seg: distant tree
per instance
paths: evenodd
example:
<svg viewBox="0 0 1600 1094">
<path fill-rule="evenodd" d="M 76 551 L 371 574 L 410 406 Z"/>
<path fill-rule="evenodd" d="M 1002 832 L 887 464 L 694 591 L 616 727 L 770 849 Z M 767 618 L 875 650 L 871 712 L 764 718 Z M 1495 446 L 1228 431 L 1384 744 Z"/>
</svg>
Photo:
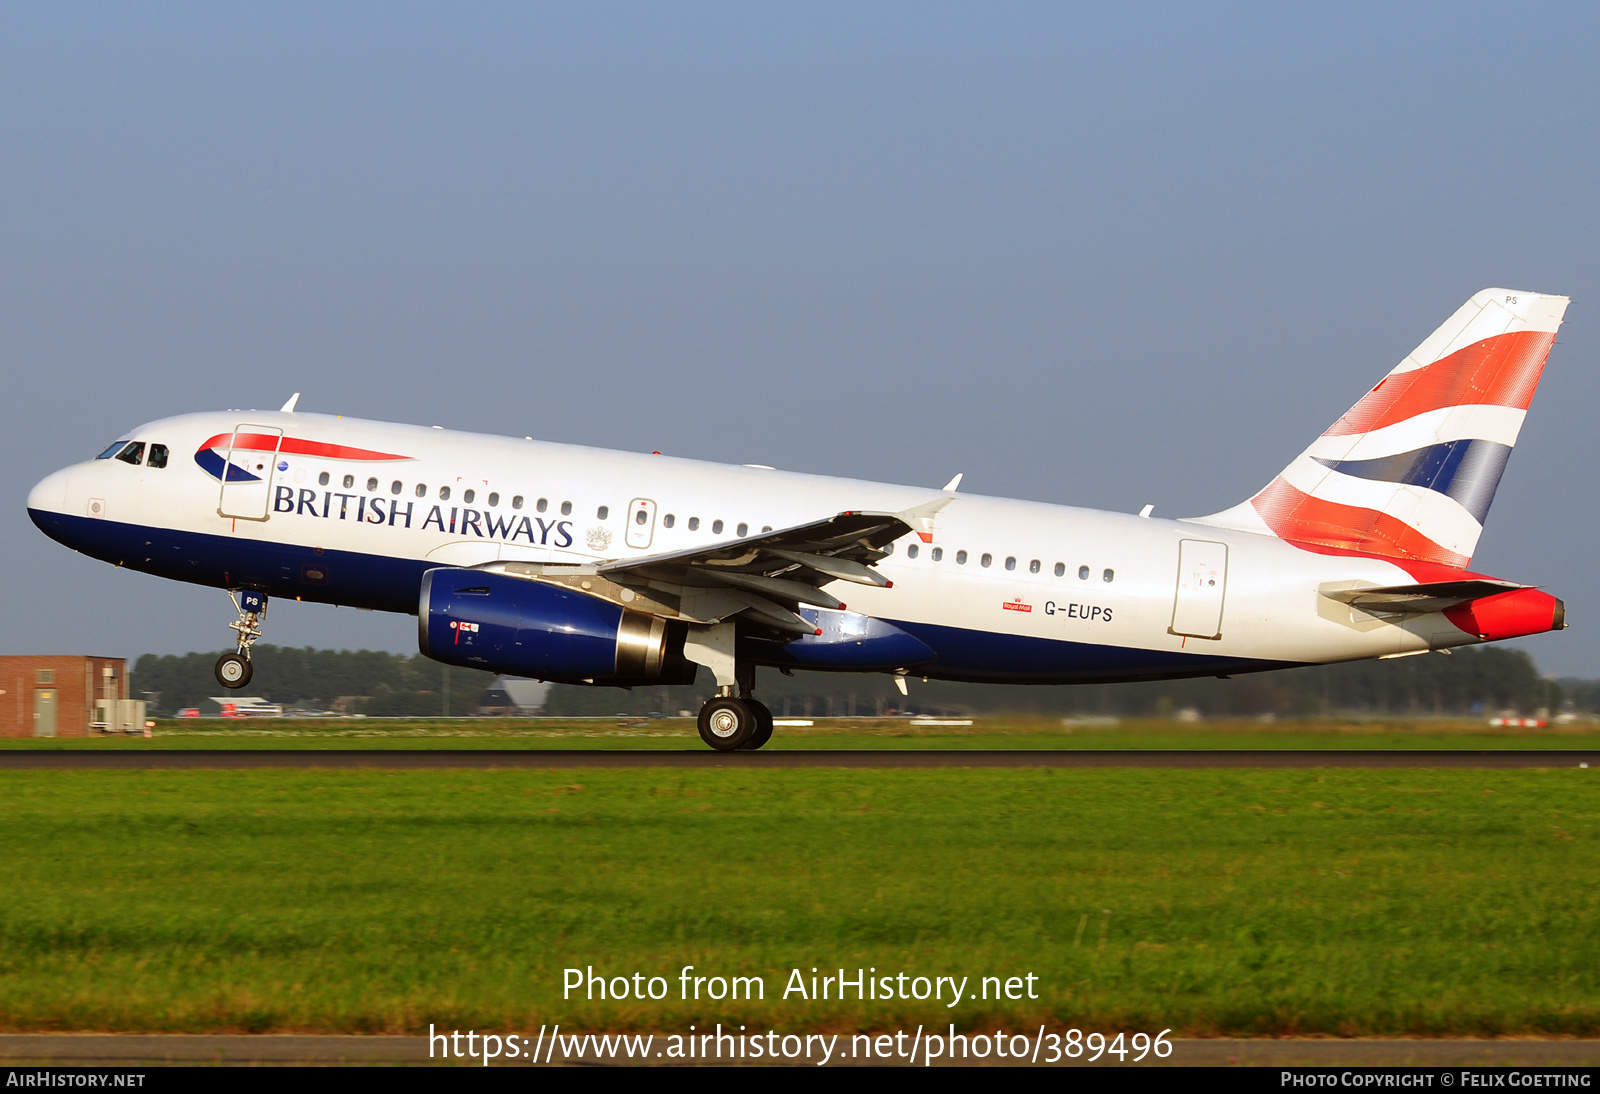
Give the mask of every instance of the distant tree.
<svg viewBox="0 0 1600 1094">
<path fill-rule="evenodd" d="M 910 678 L 910 698 L 902 697 L 887 675 L 757 671 L 757 694 L 778 716 L 875 715 L 904 710 L 934 714 L 1009 713 L 1152 716 L 1191 707 L 1208 716 L 1465 715 L 1482 712 L 1556 710 L 1568 699 L 1580 710 L 1600 710 L 1600 681 L 1543 681 L 1525 651 L 1490 646 L 1455 650 L 1451 656 L 1428 655 L 1191 680 L 1107 685 L 1039 686 L 960 684 Z M 333 651 L 257 645 L 254 657 L 255 675 L 247 691 L 277 702 L 327 709 L 341 696 L 369 696 L 352 711 L 375 716 L 436 716 L 447 712 L 453 715 L 473 714 L 494 676 L 486 672 L 443 665 L 423 657 L 372 651 Z M 714 691 L 709 672 L 702 671 L 692 686 L 623 688 L 553 685 L 545 704 L 547 714 L 572 716 L 643 715 L 697 710 Z M 215 652 L 177 656 L 144 655 L 134 664 L 132 694 L 159 693 L 161 709 L 171 712 L 223 693 L 212 674 Z"/>
<path fill-rule="evenodd" d="M 377 651 L 341 651 L 304 649 L 258 644 L 253 651 L 253 679 L 245 691 L 285 705 L 301 704 L 327 710 L 340 696 L 370 696 L 353 713 L 400 716 L 440 715 L 445 712 L 445 695 L 448 690 L 450 715 L 475 714 L 479 698 L 494 677 L 492 673 L 441 664 L 419 656 L 411 657 Z M 134 663 L 130 694 L 160 693 L 162 710 L 169 712 L 198 705 L 204 698 L 228 694 L 214 679 L 213 666 L 218 653 L 194 653 L 178 656 L 143 655 Z"/>
</svg>

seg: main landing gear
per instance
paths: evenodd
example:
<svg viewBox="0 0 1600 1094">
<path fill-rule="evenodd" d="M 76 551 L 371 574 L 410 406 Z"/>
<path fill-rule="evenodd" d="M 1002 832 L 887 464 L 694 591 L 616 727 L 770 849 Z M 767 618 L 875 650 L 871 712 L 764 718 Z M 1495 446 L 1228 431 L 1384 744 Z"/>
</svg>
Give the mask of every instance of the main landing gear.
<svg viewBox="0 0 1600 1094">
<path fill-rule="evenodd" d="M 706 743 L 719 751 L 750 750 L 758 749 L 770 741 L 773 731 L 773 717 L 768 707 L 748 695 L 744 697 L 719 696 L 703 705 L 698 718 L 699 734 Z"/>
<path fill-rule="evenodd" d="M 229 596 L 240 618 L 228 625 L 237 634 L 237 652 L 220 656 L 215 664 L 214 671 L 217 682 L 226 688 L 236 690 L 248 685 L 253 675 L 250 650 L 260 637 L 262 623 L 266 610 L 267 598 L 265 594 L 250 590 L 243 590 L 236 595 L 230 591 Z"/>
<path fill-rule="evenodd" d="M 721 751 L 752 750 L 760 748 L 770 740 L 773 732 L 773 718 L 769 708 L 752 697 L 755 667 L 749 660 L 738 656 L 736 624 L 730 622 L 691 625 L 683 648 L 687 660 L 710 668 L 716 681 L 716 695 L 702 707 L 697 721 L 701 739 L 712 748 Z"/>
</svg>

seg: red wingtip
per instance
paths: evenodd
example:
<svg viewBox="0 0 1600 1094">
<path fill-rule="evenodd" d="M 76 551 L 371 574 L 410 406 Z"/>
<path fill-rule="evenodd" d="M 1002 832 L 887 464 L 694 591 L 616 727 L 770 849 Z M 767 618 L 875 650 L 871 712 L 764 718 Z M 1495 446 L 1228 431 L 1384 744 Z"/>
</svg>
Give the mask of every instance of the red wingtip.
<svg viewBox="0 0 1600 1094">
<path fill-rule="evenodd" d="M 813 633 L 817 636 L 822 636 L 823 632 L 821 628 L 816 628 Z"/>
<path fill-rule="evenodd" d="M 893 581 L 887 581 L 884 586 L 886 588 L 893 588 Z"/>
<path fill-rule="evenodd" d="M 841 602 L 838 609 L 842 611 L 847 610 L 847 604 Z"/>
</svg>

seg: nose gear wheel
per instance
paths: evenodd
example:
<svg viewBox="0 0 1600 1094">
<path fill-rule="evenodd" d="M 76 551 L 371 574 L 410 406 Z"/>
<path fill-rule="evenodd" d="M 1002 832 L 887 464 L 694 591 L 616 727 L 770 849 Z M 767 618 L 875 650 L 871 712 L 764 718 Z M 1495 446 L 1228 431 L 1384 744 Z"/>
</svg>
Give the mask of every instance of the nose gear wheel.
<svg viewBox="0 0 1600 1094">
<path fill-rule="evenodd" d="M 216 679 L 225 687 L 232 689 L 239 689 L 248 685 L 253 675 L 253 667 L 251 661 L 237 654 L 224 654 L 218 658 L 214 668 Z"/>
<path fill-rule="evenodd" d="M 229 590 L 229 598 L 240 618 L 228 625 L 237 636 L 237 649 L 235 653 L 222 655 L 214 665 L 214 675 L 219 684 L 231 690 L 237 690 L 248 685 L 253 675 L 251 660 L 251 648 L 261 636 L 263 619 L 266 611 L 267 599 L 265 594 L 243 590 L 239 595 Z"/>
</svg>

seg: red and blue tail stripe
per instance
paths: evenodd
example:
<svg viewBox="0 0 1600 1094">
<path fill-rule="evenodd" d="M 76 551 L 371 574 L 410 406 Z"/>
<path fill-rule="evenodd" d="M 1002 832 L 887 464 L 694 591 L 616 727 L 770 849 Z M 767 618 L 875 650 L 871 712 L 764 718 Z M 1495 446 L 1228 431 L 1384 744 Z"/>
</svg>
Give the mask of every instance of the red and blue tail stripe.
<svg viewBox="0 0 1600 1094">
<path fill-rule="evenodd" d="M 1310 549 L 1344 551 L 1462 568 L 1470 560 L 1505 467 L 1517 439 L 1568 302 L 1565 297 L 1487 289 L 1473 297 L 1249 502 L 1200 521 L 1270 534 Z"/>
</svg>

